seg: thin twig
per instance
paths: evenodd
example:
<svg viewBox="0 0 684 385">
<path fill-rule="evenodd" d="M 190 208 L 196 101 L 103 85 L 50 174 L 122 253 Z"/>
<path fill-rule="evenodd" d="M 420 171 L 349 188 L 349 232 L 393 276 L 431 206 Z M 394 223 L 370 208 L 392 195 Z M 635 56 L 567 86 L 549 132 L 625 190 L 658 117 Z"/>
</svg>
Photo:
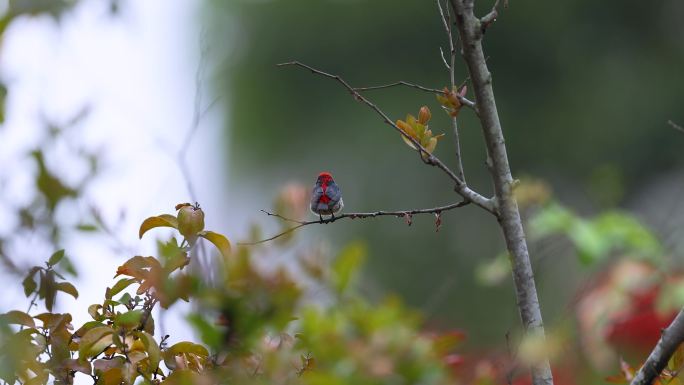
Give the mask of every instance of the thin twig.
<svg viewBox="0 0 684 385">
<path fill-rule="evenodd" d="M 141 331 L 145 330 L 146 325 L 156 304 L 159 302 L 156 298 L 150 298 L 146 304 L 142 307 L 144 308 L 143 313 L 141 317 L 139 327 L 138 325 L 138 330 Z"/>
<path fill-rule="evenodd" d="M 668 120 L 667 123 L 676 130 L 680 131 L 680 132 L 684 133 L 684 127 L 681 126 L 675 123 L 671 120 Z"/>
<path fill-rule="evenodd" d="M 356 219 L 373 218 L 381 216 L 392 216 L 400 218 L 410 217 L 416 214 L 425 214 L 440 213 L 468 205 L 470 201 L 464 201 L 448 205 L 431 208 L 397 211 L 384 211 L 366 212 L 348 213 L 321 220 L 301 221 L 285 217 L 277 213 L 273 213 L 265 210 L 260 210 L 269 216 L 273 216 L 285 221 L 299 224 L 271 237 L 263 240 L 253 242 L 246 242 L 238 243 L 238 245 L 254 245 L 264 243 L 273 240 L 290 233 L 304 226 L 316 224 L 327 224 L 335 222 L 342 219 Z"/>
<path fill-rule="evenodd" d="M 398 81 L 396 82 L 382 85 L 365 87 L 356 87 L 352 89 L 359 92 L 375 90 L 388 88 L 398 86 L 405 86 L 415 88 L 424 91 L 432 93 L 444 94 L 444 91 L 439 89 L 426 87 L 416 84 L 404 81 Z"/>
<path fill-rule="evenodd" d="M 497 215 L 497 211 L 495 201 L 485 197 L 467 187 L 465 183 L 437 157 L 426 150 L 419 142 L 409 135 L 394 122 L 377 106 L 358 92 L 343 79 L 339 75 L 330 74 L 307 65 L 298 61 L 289 62 L 277 64 L 277 66 L 297 66 L 308 70 L 315 74 L 335 80 L 348 90 L 356 100 L 361 102 L 381 116 L 384 122 L 392 127 L 414 145 L 415 148 L 425 163 L 437 167 L 447 174 L 456 184 L 455 189 L 462 197 L 485 209 L 489 212 Z"/>
<path fill-rule="evenodd" d="M 450 51 L 450 64 L 448 68 L 451 91 L 455 92 L 460 102 L 463 97 L 457 92 L 455 78 L 455 69 L 456 53 L 452 28 L 452 13 L 447 5 L 445 12 L 441 4 L 441 0 L 437 0 L 437 4 L 439 11 L 448 40 Z M 455 116 L 451 116 L 452 129 L 453 133 L 455 151 L 454 151 L 456 159 L 457 165 L 456 171 L 459 178 L 465 182 L 464 170 L 462 160 L 460 140 L 457 117 Z"/>
<path fill-rule="evenodd" d="M 433 88 L 426 87 L 421 85 L 404 81 L 398 81 L 392 83 L 381 85 L 376 86 L 360 87 L 356 87 L 352 89 L 355 91 L 360 92 L 376 90 L 389 88 L 399 86 L 404 86 L 417 89 L 423 91 L 443 95 L 445 94 L 444 90 Z M 461 103 L 463 105 L 473 110 L 476 114 L 478 113 L 475 102 L 472 101 L 462 96 L 457 94 L 456 96 Z"/>
<path fill-rule="evenodd" d="M 197 198 L 194 186 L 192 182 L 191 175 L 187 161 L 187 153 L 191 143 L 198 129 L 203 118 L 220 99 L 220 97 L 215 97 L 206 107 L 202 108 L 202 96 L 204 69 L 204 65 L 206 61 L 206 47 L 204 43 L 204 31 L 200 38 L 200 55 L 195 74 L 195 85 L 192 118 L 186 134 L 176 155 L 176 163 L 183 177 L 191 201 L 197 201 Z"/>
</svg>

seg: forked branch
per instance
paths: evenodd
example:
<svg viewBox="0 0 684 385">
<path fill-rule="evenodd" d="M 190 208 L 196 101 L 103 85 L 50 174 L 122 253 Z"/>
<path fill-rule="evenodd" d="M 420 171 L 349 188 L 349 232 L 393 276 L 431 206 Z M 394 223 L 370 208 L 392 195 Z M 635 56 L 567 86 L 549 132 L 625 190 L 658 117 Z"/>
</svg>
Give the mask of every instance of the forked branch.
<svg viewBox="0 0 684 385">
<path fill-rule="evenodd" d="M 413 144 L 417 152 L 419 153 L 426 164 L 432 165 L 438 168 L 448 175 L 451 180 L 455 182 L 455 191 L 467 201 L 469 201 L 493 214 L 497 215 L 497 210 L 495 200 L 487 198 L 481 195 L 468 187 L 462 179 L 461 179 L 438 158 L 425 149 L 422 145 L 402 129 L 393 121 L 376 105 L 358 92 L 355 88 L 351 86 L 340 76 L 322 71 L 297 61 L 278 64 L 278 66 L 297 66 L 308 70 L 315 74 L 335 80 L 350 92 L 353 97 L 367 106 L 381 116 L 382 120 L 393 128 Z"/>
</svg>

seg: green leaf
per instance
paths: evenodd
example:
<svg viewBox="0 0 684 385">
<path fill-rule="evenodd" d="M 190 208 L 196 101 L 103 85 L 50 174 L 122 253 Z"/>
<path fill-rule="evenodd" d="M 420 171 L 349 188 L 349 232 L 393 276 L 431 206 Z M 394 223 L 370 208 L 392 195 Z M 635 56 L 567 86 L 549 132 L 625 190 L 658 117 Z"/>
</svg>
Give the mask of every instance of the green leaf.
<svg viewBox="0 0 684 385">
<path fill-rule="evenodd" d="M 117 315 L 114 320 L 115 325 L 120 327 L 129 328 L 129 329 L 134 328 L 138 326 L 142 317 L 142 310 L 132 310 L 118 315 Z"/>
<path fill-rule="evenodd" d="M 71 283 L 67 282 L 58 282 L 60 283 L 56 283 L 56 290 L 58 290 L 71 295 L 76 299 L 77 299 L 79 294 L 77 290 Z"/>
<path fill-rule="evenodd" d="M 606 256 L 611 247 L 610 240 L 605 238 L 592 224 L 581 220 L 575 222 L 575 223 L 570 230 L 568 235 L 575 244 L 579 255 L 580 261 L 586 264 L 590 264 L 599 260 Z"/>
<path fill-rule="evenodd" d="M 41 299 L 45 299 L 45 305 L 48 312 L 52 312 L 56 296 L 57 289 L 56 291 L 55 273 L 51 270 L 41 271 L 40 276 L 40 287 L 38 292 Z"/>
<path fill-rule="evenodd" d="M 110 299 L 132 284 L 136 282 L 136 278 L 123 278 L 116 282 L 116 284 L 110 289 L 109 287 L 106 291 L 105 295 L 106 299 Z"/>
<path fill-rule="evenodd" d="M 198 314 L 191 314 L 188 318 L 190 322 L 199 333 L 201 340 L 210 347 L 218 349 L 223 341 L 223 335 L 224 333 L 220 330 L 213 324 L 209 322 L 200 315 Z"/>
<path fill-rule="evenodd" d="M 358 271 L 364 260 L 366 253 L 366 248 L 364 244 L 359 242 L 355 242 L 345 247 L 336 259 L 332 266 L 333 277 L 332 278 L 334 286 L 338 293 L 342 293 L 347 287 Z"/>
<path fill-rule="evenodd" d="M 231 251 L 231 246 L 229 241 L 226 237 L 221 234 L 210 231 L 202 231 L 197 234 L 206 239 L 215 245 L 218 249 L 224 258 L 229 258 Z"/>
<path fill-rule="evenodd" d="M 28 297 L 35 292 L 36 288 L 37 288 L 37 284 L 34 279 L 35 274 L 43 268 L 37 266 L 33 266 L 35 267 L 31 268 L 22 283 L 26 297 Z"/>
<path fill-rule="evenodd" d="M 0 323 L 7 324 L 16 324 L 26 326 L 31 328 L 35 328 L 35 323 L 32 317 L 26 313 L 18 310 L 14 310 L 0 315 Z"/>
<path fill-rule="evenodd" d="M 96 225 L 92 224 L 78 224 L 76 228 L 81 231 L 88 232 L 93 232 L 98 230 L 98 228 Z"/>
<path fill-rule="evenodd" d="M 145 232 L 153 228 L 160 227 L 167 227 L 178 228 L 178 223 L 176 217 L 172 215 L 168 214 L 163 214 L 158 216 L 150 217 L 144 220 L 139 230 L 139 236 L 141 239 Z"/>
<path fill-rule="evenodd" d="M 54 266 L 58 264 L 61 261 L 65 254 L 65 250 L 61 249 L 52 254 L 53 255 L 49 258 L 48 263 L 50 266 Z"/>
<path fill-rule="evenodd" d="M 158 366 L 161 359 L 161 351 L 157 343 L 154 339 L 153 336 L 146 332 L 142 331 L 137 333 L 137 334 L 141 339 L 145 347 L 147 354 L 149 358 L 149 362 L 150 372 L 154 372 Z"/>
</svg>

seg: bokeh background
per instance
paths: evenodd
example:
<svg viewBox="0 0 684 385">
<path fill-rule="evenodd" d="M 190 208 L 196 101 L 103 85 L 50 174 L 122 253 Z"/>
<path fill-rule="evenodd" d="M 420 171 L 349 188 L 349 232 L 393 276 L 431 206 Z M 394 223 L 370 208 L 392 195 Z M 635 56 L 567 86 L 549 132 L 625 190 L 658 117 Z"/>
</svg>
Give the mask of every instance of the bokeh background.
<svg viewBox="0 0 684 385">
<path fill-rule="evenodd" d="M 247 239 L 257 224 L 263 237 L 280 230 L 280 224 L 258 211 L 269 208 L 282 187 L 291 183 L 312 184 L 318 171 L 331 171 L 342 188 L 347 211 L 395 210 L 444 205 L 458 200 L 449 181 L 436 169 L 425 166 L 373 112 L 353 100 L 337 83 L 295 68 L 277 68 L 275 64 L 295 59 L 342 76 L 354 86 L 370 86 L 404 80 L 439 89 L 449 83 L 439 50 L 449 47 L 435 2 L 375 0 L 333 1 L 120 1 L 91 0 L 46 2 L 26 0 L 3 2 L 0 78 L 4 87 L 4 121 L 0 131 L 0 244 L 7 275 L 49 255 L 55 243 L 71 252 L 84 284 L 93 289 L 69 307 L 96 302 L 104 279 L 131 253 L 149 253 L 155 243 L 137 241 L 137 225 L 147 216 L 171 211 L 175 203 L 198 199 L 207 213 L 207 228 L 219 229 L 234 239 Z M 642 2 L 572 0 L 561 3 L 512 1 L 485 36 L 485 47 L 514 176 L 543 181 L 557 201 L 586 218 L 616 208 L 632 214 L 659 237 L 674 267 L 682 253 L 684 137 L 665 122 L 684 122 L 684 23 L 684 2 L 673 0 Z M 495 285 L 484 285 L 477 272 L 505 248 L 495 220 L 481 210 L 470 206 L 443 214 L 441 229 L 436 233 L 433 216 L 416 217 L 409 228 L 401 219 L 381 218 L 300 229 L 296 242 L 337 250 L 351 241 L 365 241 L 369 256 L 364 271 L 363 292 L 373 299 L 396 292 L 407 304 L 422 311 L 430 328 L 463 328 L 473 351 L 505 347 L 507 333 L 518 332 L 519 324 L 510 277 Z M 559 236 L 551 242 L 532 242 L 531 251 L 547 327 L 564 329 L 573 318 L 577 295 L 617 256 L 591 265 L 582 264 L 572 243 Z M 435 152 L 447 164 L 454 166 L 450 126 L 433 95 L 406 88 L 391 88 L 366 94 L 395 120 L 426 105 L 433 110 L 432 131 L 446 134 Z M 486 196 L 492 192 L 485 166 L 484 143 L 474 114 L 464 109 L 459 118 L 464 167 L 468 183 Z M 46 168 L 74 192 L 59 198 L 52 209 L 37 180 L 42 170 L 35 151 L 39 149 Z M 3 304 L 10 308 L 23 300 L 20 287 Z M 466 80 L 465 65 L 457 60 L 457 83 Z M 41 223 L 54 224 L 65 231 L 36 231 Z M 492 5 L 479 0 L 477 10 L 484 14 Z M 171 325 L 182 325 L 182 316 L 168 318 Z M 193 125 L 193 114 L 200 110 L 201 122 Z M 188 176 L 196 192 L 191 195 L 186 186 Z M 93 223 L 100 231 L 85 233 Z"/>
</svg>

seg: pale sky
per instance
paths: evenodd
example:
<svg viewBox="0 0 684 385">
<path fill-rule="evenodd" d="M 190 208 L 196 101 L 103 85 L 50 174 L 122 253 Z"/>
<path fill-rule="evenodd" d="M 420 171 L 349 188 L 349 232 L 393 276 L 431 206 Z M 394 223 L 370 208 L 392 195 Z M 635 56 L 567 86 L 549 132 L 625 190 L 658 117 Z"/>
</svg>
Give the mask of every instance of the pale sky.
<svg viewBox="0 0 684 385">
<path fill-rule="evenodd" d="M 66 122 L 86 105 L 91 107 L 91 113 L 65 137 L 72 143 L 96 150 L 104 161 L 101 175 L 89 185 L 84 201 L 60 206 L 59 215 L 70 223 L 84 222 L 87 204 L 92 203 L 101 208 L 106 219 L 113 224 L 123 208 L 126 212 L 126 219 L 118 236 L 135 254 L 150 255 L 155 252 L 154 237 L 168 235 L 169 231 L 153 230 L 140 242 L 137 236 L 138 226 L 144 218 L 161 213 L 174 213 L 173 205 L 190 199 L 178 168 L 173 158 L 190 126 L 195 92 L 195 76 L 199 55 L 198 0 L 170 1 L 160 0 L 124 1 L 121 14 L 113 17 L 108 13 L 107 1 L 85 0 L 58 24 L 49 17 L 25 18 L 13 22 L 5 34 L 0 53 L 0 74 L 10 89 L 5 122 L 0 131 L 0 174 L 5 202 L 0 202 L 0 209 L 27 201 L 25 191 L 33 188 L 33 175 L 24 174 L 36 167 L 25 155 L 41 141 L 45 131 L 40 120 L 41 113 L 56 122 Z M 86 311 L 88 305 L 102 301 L 106 286 L 112 286 L 116 267 L 133 255 L 114 254 L 107 236 L 75 232 L 65 239 L 64 246 L 80 272 L 77 283 L 80 293 L 78 301 L 62 295 L 56 310 L 72 312 L 75 327 L 90 319 Z M 199 199 L 207 212 L 224 212 L 226 203 L 213 192 L 224 183 L 225 150 L 221 108 L 214 108 L 206 114 L 188 151 L 188 164 Z M 57 145 L 47 165 L 66 181 L 77 180 L 81 172 L 67 145 Z M 11 257 L 38 263 L 47 259 L 52 251 L 29 240 L 7 251 Z M 18 283 L 6 286 L 0 311 L 15 309 L 25 310 L 28 302 Z M 166 327 L 173 330 L 171 342 L 189 338 L 189 330 L 178 320 L 180 316 L 167 317 Z M 207 214 L 207 228 L 225 233 L 226 222 Z M 0 234 L 6 234 L 12 221 L 0 220 Z M 213 97 L 204 96 L 204 105 L 208 104 Z M 180 313 L 188 308 L 179 306 Z"/>
</svg>

